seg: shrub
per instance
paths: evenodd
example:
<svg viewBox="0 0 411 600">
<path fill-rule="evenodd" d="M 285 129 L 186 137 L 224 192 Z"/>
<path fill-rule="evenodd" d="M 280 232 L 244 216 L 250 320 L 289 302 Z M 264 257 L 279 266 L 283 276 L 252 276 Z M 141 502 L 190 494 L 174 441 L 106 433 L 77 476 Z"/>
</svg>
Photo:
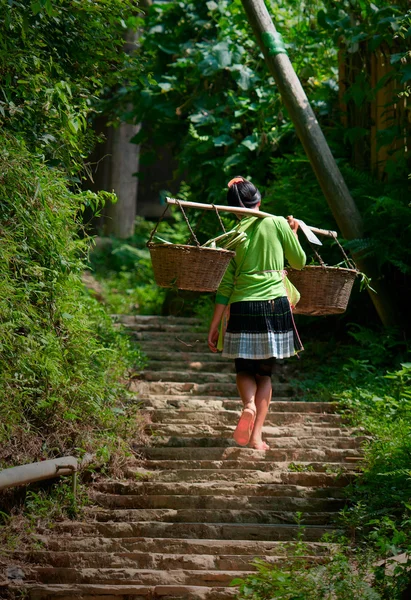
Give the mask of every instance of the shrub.
<svg viewBox="0 0 411 600">
<path fill-rule="evenodd" d="M 97 447 L 99 436 L 112 441 L 117 446 L 116 433 L 123 424 L 127 429 L 132 423 L 126 407 L 117 404 L 119 397 L 124 394 L 118 381 L 132 364 L 142 365 L 141 352 L 132 349 L 120 331 L 114 329 L 111 320 L 102 307 L 85 291 L 81 278 L 91 241 L 79 224 L 84 205 L 100 206 L 104 198 L 90 193 L 75 193 L 70 190 L 62 173 L 46 166 L 43 160 L 29 153 L 23 144 L 10 137 L 3 137 L 0 158 L 1 237 L 0 248 L 0 438 L 2 444 L 0 459 L 7 464 L 46 457 L 70 451 L 82 452 Z"/>
</svg>

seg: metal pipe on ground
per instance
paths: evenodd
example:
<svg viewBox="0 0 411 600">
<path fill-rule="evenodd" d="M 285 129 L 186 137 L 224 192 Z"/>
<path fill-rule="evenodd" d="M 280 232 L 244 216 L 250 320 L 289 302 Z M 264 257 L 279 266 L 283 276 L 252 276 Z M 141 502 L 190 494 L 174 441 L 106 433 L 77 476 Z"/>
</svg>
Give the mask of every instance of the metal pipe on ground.
<svg viewBox="0 0 411 600">
<path fill-rule="evenodd" d="M 76 458 L 72 456 L 68 456 L 9 468 L 0 471 L 0 491 L 8 488 L 40 481 L 57 477 L 63 475 L 72 475 L 73 479 L 73 492 L 75 495 L 76 487 L 76 475 L 78 467 L 78 462 Z"/>
</svg>

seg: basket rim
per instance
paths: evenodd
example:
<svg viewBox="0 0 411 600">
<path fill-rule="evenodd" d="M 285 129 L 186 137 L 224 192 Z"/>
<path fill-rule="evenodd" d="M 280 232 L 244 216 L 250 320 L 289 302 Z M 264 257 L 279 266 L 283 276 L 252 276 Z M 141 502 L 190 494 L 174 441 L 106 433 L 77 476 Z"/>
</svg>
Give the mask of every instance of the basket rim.
<svg viewBox="0 0 411 600">
<path fill-rule="evenodd" d="M 157 243 L 149 242 L 146 246 L 150 249 L 157 249 L 164 248 L 176 250 L 179 249 L 187 249 L 204 252 L 207 251 L 216 252 L 233 255 L 234 256 L 236 254 L 235 251 L 229 250 L 222 248 L 212 248 L 193 245 L 176 244 L 166 243 Z"/>
<path fill-rule="evenodd" d="M 286 272 L 291 272 L 300 273 L 309 269 L 320 269 L 321 271 L 346 272 L 352 273 L 357 275 L 361 272 L 356 269 L 352 269 L 344 267 L 329 266 L 315 265 L 307 265 L 300 270 L 299 269 L 295 269 L 291 267 L 286 267 Z"/>
</svg>

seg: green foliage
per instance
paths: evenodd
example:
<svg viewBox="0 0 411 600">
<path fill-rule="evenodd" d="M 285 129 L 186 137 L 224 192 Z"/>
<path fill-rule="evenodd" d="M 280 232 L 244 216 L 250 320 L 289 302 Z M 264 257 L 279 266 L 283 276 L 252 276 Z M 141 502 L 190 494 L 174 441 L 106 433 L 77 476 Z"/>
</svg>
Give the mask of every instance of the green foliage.
<svg viewBox="0 0 411 600">
<path fill-rule="evenodd" d="M 25 497 L 24 506 L 24 514 L 34 527 L 39 521 L 52 523 L 53 521 L 60 520 L 66 517 L 73 517 L 77 516 L 82 507 L 88 502 L 87 496 L 82 486 L 77 486 L 77 492 L 75 497 L 73 494 L 70 479 L 64 478 L 52 484 L 51 488 L 36 491 L 32 490 L 28 490 Z"/>
<path fill-rule="evenodd" d="M 142 358 L 138 350 L 133 350 L 124 336 L 115 330 L 107 313 L 85 290 L 81 278 L 87 256 L 90 240 L 81 229 L 79 220 L 85 203 L 99 205 L 99 197 L 91 194 L 75 194 L 69 190 L 65 177 L 28 152 L 23 145 L 8 137 L 3 137 L 0 158 L 1 235 L 0 250 L 0 439 L 2 443 L 1 458 L 8 463 L 19 463 L 30 458 L 40 458 L 74 450 L 78 453 L 93 449 L 99 436 L 104 437 L 113 448 L 117 448 L 116 435 L 132 417 L 124 408 L 119 416 L 116 408 L 121 389 L 118 381 L 132 363 L 141 364 Z"/>
<path fill-rule="evenodd" d="M 242 600 L 270 600 L 274 598 L 288 600 L 378 600 L 382 598 L 371 586 L 366 580 L 367 569 L 370 563 L 363 556 L 357 561 L 350 560 L 343 554 L 337 554 L 331 557 L 330 561 L 323 565 L 309 567 L 303 555 L 308 553 L 306 548 L 301 544 L 298 553 L 285 568 L 274 565 L 258 560 L 253 561 L 258 571 L 242 580 L 234 580 L 233 585 L 239 585 L 240 592 L 238 598 Z"/>
<path fill-rule="evenodd" d="M 15 496 L 13 506 L 10 512 L 0 512 L 0 557 L 10 558 L 10 552 L 33 551 L 44 549 L 44 545 L 37 535 L 39 527 L 48 528 L 53 527 L 53 522 L 80 517 L 85 507 L 89 502 L 85 486 L 80 483 L 77 484 L 77 491 L 74 497 L 70 478 L 65 477 L 51 482 L 41 482 L 41 484 L 32 484 L 21 499 Z"/>
<path fill-rule="evenodd" d="M 151 145 L 158 146 L 171 143 L 177 156 L 179 173 L 188 175 L 193 199 L 220 202 L 227 178 L 238 172 L 250 177 L 265 189 L 270 178 L 267 174 L 270 159 L 274 155 L 279 156 L 295 147 L 295 135 L 272 78 L 268 73 L 245 19 L 241 2 L 220 0 L 219 2 L 195 3 L 168 2 L 154 5 L 147 20 L 147 29 L 143 41 L 143 55 L 159 86 L 145 89 L 134 98 L 137 116 L 148 125 L 138 136 L 138 141 L 150 139 Z M 292 59 L 318 111 L 327 112 L 330 93 L 329 79 L 334 74 L 333 65 L 336 55 L 328 36 L 320 37 L 311 24 L 316 10 L 324 5 L 320 1 L 299 4 L 298 9 L 288 1 L 272 3 L 271 7 Z"/>
<path fill-rule="evenodd" d="M 390 371 L 384 376 L 368 364 L 355 366 L 363 380 L 358 379 L 355 388 L 348 388 L 342 395 L 342 400 L 352 416 L 353 423 L 362 426 L 373 439 L 364 449 L 364 470 L 362 475 L 352 484 L 347 492 L 350 499 L 350 505 L 341 512 L 341 524 L 345 526 L 351 543 L 355 543 L 359 549 L 366 548 L 374 553 L 376 557 L 385 559 L 389 565 L 391 558 L 402 553 L 411 553 L 411 506 L 409 502 L 411 491 L 411 471 L 410 467 L 411 445 L 411 363 L 403 363 L 396 371 Z M 394 564 L 391 576 L 387 575 L 384 568 L 375 567 L 375 588 L 382 592 L 382 598 L 402 598 L 401 593 L 409 582 L 408 562 Z"/>
<path fill-rule="evenodd" d="M 0 123 L 3 129 L 24 139 L 31 150 L 42 154 L 54 164 L 63 164 L 68 170 L 78 170 L 82 165 L 82 161 L 95 143 L 95 137 L 89 126 L 90 118 L 107 106 L 108 101 L 116 101 L 116 114 L 125 116 L 126 100 L 120 86 L 124 80 L 136 81 L 141 75 L 137 54 L 129 55 L 123 50 L 125 29 L 137 26 L 135 3 L 131 0 L 38 0 L 30 2 L 0 0 L 0 21 L 2 32 L 0 55 L 2 96 L 0 100 Z"/>
<path fill-rule="evenodd" d="M 369 40 L 371 50 L 379 48 L 384 42 L 393 47 L 393 37 L 404 39 L 410 36 L 407 24 L 409 13 L 405 14 L 408 8 L 408 0 L 399 0 L 394 3 L 388 3 L 383 0 L 377 0 L 371 3 L 360 0 L 343 0 L 337 3 L 332 0 L 327 0 L 325 8 L 318 13 L 318 24 L 333 36 L 336 42 L 343 41 L 347 44 L 347 49 L 351 52 L 355 52 L 358 48 L 359 43 L 364 40 Z"/>
<path fill-rule="evenodd" d="M 410 390 L 411 378 L 411 363 L 403 363 L 398 370 L 387 373 L 383 378 L 366 364 L 361 370 L 364 379 L 369 381 L 367 386 L 358 385 L 355 393 L 348 389 L 341 398 L 354 416 L 355 421 L 360 423 L 376 439 L 366 450 L 366 461 L 367 469 L 364 477 L 356 488 L 357 502 L 365 507 L 368 521 L 373 517 L 403 518 L 408 509 L 408 503 L 411 492 L 411 484 L 409 458 L 411 451 L 411 394 Z M 370 386 L 371 378 L 374 378 L 374 385 Z M 408 530 L 409 536 L 411 529 L 407 526 L 404 531 Z"/>
<path fill-rule="evenodd" d="M 409 3 L 405 0 L 389 3 L 379 0 L 375 2 L 352 1 L 346 0 L 337 3 L 332 0 L 328 0 L 324 10 L 319 11 L 318 22 L 321 29 L 328 32 L 346 52 L 346 62 L 349 73 L 343 100 L 347 105 L 351 103 L 352 111 L 348 107 L 346 112 L 355 114 L 353 123 L 348 116 L 348 127 L 345 132 L 345 137 L 351 146 L 361 138 L 367 137 L 373 124 L 372 112 L 373 108 L 382 112 L 383 123 L 376 132 L 378 148 L 387 146 L 388 158 L 383 168 L 387 178 L 394 181 L 406 177 L 409 167 L 407 144 L 404 133 L 407 127 L 407 107 L 403 114 L 398 110 L 399 98 L 407 97 L 411 71 L 409 62 L 410 56 L 410 20 Z M 385 69 L 384 74 L 372 75 L 370 67 L 372 53 L 378 58 L 384 55 L 391 69 Z M 383 89 L 387 90 L 383 101 L 377 94 Z"/>
<path fill-rule="evenodd" d="M 90 254 L 90 264 L 96 278 L 101 286 L 102 297 L 104 304 L 109 312 L 125 314 L 133 313 L 146 314 L 160 314 L 165 295 L 165 291 L 159 288 L 155 283 L 149 251 L 146 244 L 154 224 L 137 218 L 135 233 L 129 240 L 122 240 L 114 238 L 103 238 L 97 247 Z"/>
</svg>

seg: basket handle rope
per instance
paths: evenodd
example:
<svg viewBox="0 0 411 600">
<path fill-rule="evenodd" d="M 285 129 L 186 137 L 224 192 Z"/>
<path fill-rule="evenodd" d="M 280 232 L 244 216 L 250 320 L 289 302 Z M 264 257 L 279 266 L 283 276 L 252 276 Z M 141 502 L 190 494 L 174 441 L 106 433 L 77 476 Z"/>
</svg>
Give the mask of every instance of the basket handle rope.
<svg viewBox="0 0 411 600">
<path fill-rule="evenodd" d="M 314 246 L 310 241 L 309 244 L 311 248 L 315 254 L 320 263 L 321 267 L 326 268 L 326 266 L 322 258 Z"/>
<path fill-rule="evenodd" d="M 335 238 L 335 241 L 339 247 L 347 263 L 350 267 L 351 268 L 358 271 L 356 264 L 348 257 L 343 247 L 338 240 L 336 236 Z"/>
<path fill-rule="evenodd" d="M 179 201 L 176 201 L 176 203 L 179 207 L 181 210 L 188 227 L 190 231 L 191 235 L 190 239 L 194 239 L 195 242 L 198 247 L 200 247 L 200 244 L 189 222 L 184 210 Z M 158 227 L 163 219 L 169 207 L 168 203 L 164 211 L 160 217 L 157 223 L 153 229 L 151 233 L 148 241 L 146 245 L 148 246 L 151 243 L 154 236 L 156 232 Z"/>
<path fill-rule="evenodd" d="M 221 228 L 225 235 L 226 231 L 226 230 L 222 221 L 216 205 L 212 204 L 211 205 L 212 207 L 215 211 L 219 220 Z M 194 231 L 197 231 L 202 221 L 206 211 L 202 211 L 199 219 L 194 228 Z M 192 240 L 191 234 L 186 243 L 188 246 Z M 182 207 L 180 203 L 180 207 L 182 210 Z"/>
<path fill-rule="evenodd" d="M 196 232 L 199 228 L 205 214 L 205 211 L 202 211 L 199 218 L 197 222 L 193 228 L 194 231 Z M 191 233 L 186 242 L 186 245 L 190 245 L 190 244 L 192 241 L 192 236 Z"/>
<path fill-rule="evenodd" d="M 147 246 L 151 243 L 154 236 L 156 232 L 159 225 L 163 219 L 169 207 L 169 205 L 168 203 L 165 209 L 159 219 L 157 223 L 153 229 L 151 233 L 148 241 L 146 244 Z"/>
<path fill-rule="evenodd" d="M 212 206 L 215 211 L 219 221 L 221 228 L 225 235 L 226 231 L 226 230 L 223 223 L 217 208 L 216 205 L 212 204 Z"/>
<path fill-rule="evenodd" d="M 355 264 L 347 255 L 343 247 L 340 243 L 337 237 L 335 234 L 330 237 L 333 237 L 336 243 L 341 251 L 348 266 L 352 269 L 358 271 L 358 270 Z M 321 267 L 326 268 L 326 266 L 318 251 L 316 249 L 314 245 L 310 242 L 309 243 L 310 245 L 317 258 L 319 261 Z"/>
<path fill-rule="evenodd" d="M 191 226 L 183 208 L 183 207 L 179 201 L 176 202 L 176 203 L 179 208 L 181 209 L 183 216 L 190 231 L 191 235 L 190 239 L 193 239 L 198 247 L 200 247 L 200 244 L 196 236 L 194 231 Z"/>
<path fill-rule="evenodd" d="M 192 228 L 181 203 L 176 199 L 175 203 L 180 209 L 182 213 L 190 232 L 190 236 L 187 242 L 188 245 L 193 239 L 199 248 L 200 244 L 195 234 L 195 230 Z M 165 209 L 151 233 L 148 241 L 146 245 L 148 246 L 151 243 L 154 236 L 170 205 L 168 203 Z M 226 234 L 226 230 L 222 221 L 220 215 L 216 206 L 213 203 L 211 206 L 215 211 L 219 221 L 222 230 Z M 201 222 L 202 218 L 205 213 L 203 212 L 195 229 L 197 229 Z"/>
</svg>

